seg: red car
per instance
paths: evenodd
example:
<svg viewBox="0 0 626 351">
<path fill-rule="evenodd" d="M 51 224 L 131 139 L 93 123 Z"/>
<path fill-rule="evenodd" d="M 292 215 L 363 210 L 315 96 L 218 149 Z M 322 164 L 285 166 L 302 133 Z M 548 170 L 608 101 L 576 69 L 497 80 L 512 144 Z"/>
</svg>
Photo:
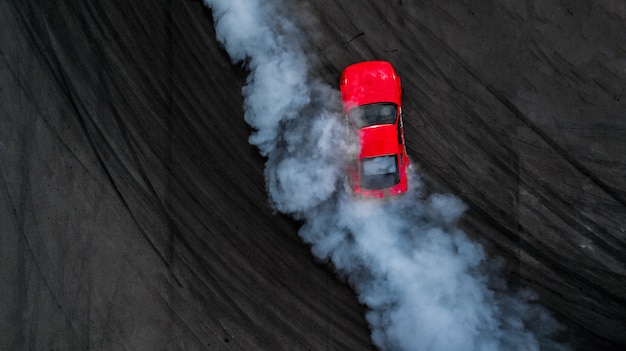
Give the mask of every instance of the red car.
<svg viewBox="0 0 626 351">
<path fill-rule="evenodd" d="M 399 77 L 390 63 L 385 61 L 367 61 L 351 65 L 344 69 L 340 82 L 341 96 L 347 123 L 358 136 L 360 144 L 360 151 L 348 165 L 347 174 L 347 182 L 355 196 L 369 198 L 382 198 L 404 194 L 407 190 L 407 170 L 409 163 L 404 140 L 403 117 L 401 100 L 402 90 Z"/>
</svg>

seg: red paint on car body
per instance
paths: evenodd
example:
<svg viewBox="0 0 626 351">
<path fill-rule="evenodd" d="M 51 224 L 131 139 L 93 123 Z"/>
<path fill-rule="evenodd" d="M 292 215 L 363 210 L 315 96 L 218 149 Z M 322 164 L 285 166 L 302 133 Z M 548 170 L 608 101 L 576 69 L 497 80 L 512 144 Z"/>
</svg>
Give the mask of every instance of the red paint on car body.
<svg viewBox="0 0 626 351">
<path fill-rule="evenodd" d="M 347 177 L 352 192 L 355 196 L 369 198 L 384 198 L 405 193 L 408 189 L 407 169 L 409 165 L 404 139 L 402 104 L 402 90 L 399 77 L 390 63 L 385 61 L 367 61 L 354 64 L 345 68 L 340 78 L 340 90 L 347 124 L 358 136 L 360 150 L 348 166 Z"/>
</svg>

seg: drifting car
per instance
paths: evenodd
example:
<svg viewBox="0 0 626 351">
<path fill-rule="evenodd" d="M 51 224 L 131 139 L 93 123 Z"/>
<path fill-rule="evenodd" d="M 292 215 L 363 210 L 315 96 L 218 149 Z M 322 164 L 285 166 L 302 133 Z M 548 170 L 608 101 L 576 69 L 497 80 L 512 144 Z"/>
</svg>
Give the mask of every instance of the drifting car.
<svg viewBox="0 0 626 351">
<path fill-rule="evenodd" d="M 386 61 L 367 61 L 353 64 L 345 68 L 340 79 L 341 98 L 348 128 L 359 137 L 359 154 L 353 154 L 347 168 L 347 185 L 355 197 L 370 198 L 385 198 L 403 194 L 408 190 L 407 171 L 409 163 L 404 140 L 403 118 L 401 98 L 402 94 L 400 79 L 391 64 Z"/>
</svg>

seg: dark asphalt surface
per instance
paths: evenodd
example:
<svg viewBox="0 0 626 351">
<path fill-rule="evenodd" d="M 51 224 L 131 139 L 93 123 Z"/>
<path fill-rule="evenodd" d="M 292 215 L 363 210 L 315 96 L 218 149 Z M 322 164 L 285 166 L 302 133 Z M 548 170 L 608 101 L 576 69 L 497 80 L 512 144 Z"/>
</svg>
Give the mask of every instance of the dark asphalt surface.
<svg viewBox="0 0 626 351">
<path fill-rule="evenodd" d="M 264 191 L 263 160 L 247 141 L 250 131 L 243 120 L 241 89 L 247 72 L 234 64 L 216 42 L 210 11 L 198 1 L 51 2 L 2 0 L 0 4 L 0 350 L 371 350 L 364 308 L 326 265 L 316 263 L 297 235 L 299 224 L 271 210 Z M 504 256 L 508 281 L 538 291 L 542 303 L 570 328 L 565 338 L 579 350 L 621 350 L 626 348 L 626 100 L 626 4 L 620 0 L 572 2 L 571 7 L 560 1 L 357 1 L 291 0 L 295 18 L 308 32 L 311 52 L 319 57 L 316 73 L 335 86 L 342 68 L 351 63 L 369 59 L 389 59 L 403 79 L 407 149 L 425 179 L 429 191 L 445 191 L 461 197 L 470 207 L 461 224 L 469 235 L 484 243 L 492 256 Z"/>
</svg>

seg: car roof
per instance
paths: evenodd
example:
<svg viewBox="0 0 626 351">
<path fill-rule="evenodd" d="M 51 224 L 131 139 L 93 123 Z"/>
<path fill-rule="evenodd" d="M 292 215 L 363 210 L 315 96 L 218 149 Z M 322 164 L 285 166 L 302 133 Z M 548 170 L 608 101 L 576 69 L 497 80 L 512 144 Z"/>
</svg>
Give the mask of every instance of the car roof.
<svg viewBox="0 0 626 351">
<path fill-rule="evenodd" d="M 349 110 L 357 106 L 374 103 L 383 102 L 390 102 L 401 106 L 401 100 L 400 79 L 391 64 L 386 61 L 375 60 L 356 63 L 345 68 L 341 76 L 340 85 L 341 95 L 345 113 L 347 114 Z"/>
<path fill-rule="evenodd" d="M 360 151 L 359 158 L 366 158 L 386 155 L 391 154 L 398 154 L 402 149 L 398 143 L 398 133 L 396 125 L 390 124 L 363 127 L 359 132 L 360 136 L 360 142 L 361 146 Z"/>
</svg>

